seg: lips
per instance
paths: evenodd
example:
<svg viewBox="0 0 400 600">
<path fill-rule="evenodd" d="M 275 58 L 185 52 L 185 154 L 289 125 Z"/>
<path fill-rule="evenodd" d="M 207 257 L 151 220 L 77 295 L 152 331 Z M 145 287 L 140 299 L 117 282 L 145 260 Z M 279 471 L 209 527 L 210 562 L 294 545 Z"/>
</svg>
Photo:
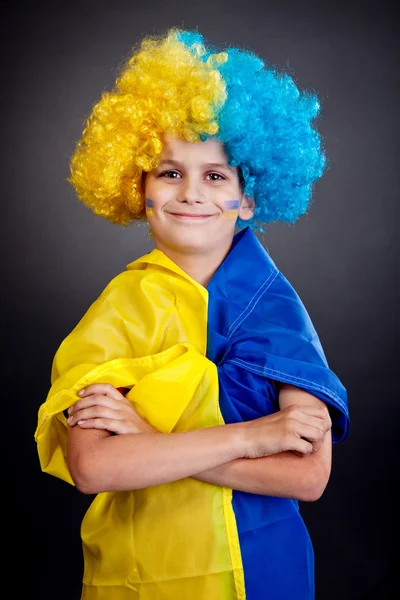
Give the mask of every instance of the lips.
<svg viewBox="0 0 400 600">
<path fill-rule="evenodd" d="M 203 214 L 183 213 L 174 213 L 170 212 L 169 214 L 173 215 L 172 216 L 185 218 L 202 219 L 208 218 L 214 216 L 214 214 Z"/>
</svg>

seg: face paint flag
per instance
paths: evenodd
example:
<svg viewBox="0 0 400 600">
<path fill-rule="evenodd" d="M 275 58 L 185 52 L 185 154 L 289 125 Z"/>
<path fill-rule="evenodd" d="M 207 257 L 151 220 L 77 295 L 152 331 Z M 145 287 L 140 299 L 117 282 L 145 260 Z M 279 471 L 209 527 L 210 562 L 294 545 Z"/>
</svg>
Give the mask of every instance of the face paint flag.
<svg viewBox="0 0 400 600">
<path fill-rule="evenodd" d="M 236 219 L 238 216 L 238 211 L 240 203 L 240 201 L 238 200 L 229 200 L 224 202 L 224 205 L 225 209 L 222 215 L 225 218 L 232 219 Z"/>
<path fill-rule="evenodd" d="M 147 217 L 152 217 L 154 214 L 154 203 L 151 199 L 147 198 L 146 198 L 145 202 L 146 206 L 146 213 Z"/>
</svg>

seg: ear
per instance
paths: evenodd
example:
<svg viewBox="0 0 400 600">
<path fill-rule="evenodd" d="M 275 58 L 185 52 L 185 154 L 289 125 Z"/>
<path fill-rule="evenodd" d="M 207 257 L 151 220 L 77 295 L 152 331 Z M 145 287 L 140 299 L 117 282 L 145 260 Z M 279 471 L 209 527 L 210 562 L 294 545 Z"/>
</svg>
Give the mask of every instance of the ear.
<svg viewBox="0 0 400 600">
<path fill-rule="evenodd" d="M 254 200 L 244 195 L 243 195 L 238 214 L 238 217 L 243 220 L 249 220 L 254 216 L 255 204 Z"/>
</svg>

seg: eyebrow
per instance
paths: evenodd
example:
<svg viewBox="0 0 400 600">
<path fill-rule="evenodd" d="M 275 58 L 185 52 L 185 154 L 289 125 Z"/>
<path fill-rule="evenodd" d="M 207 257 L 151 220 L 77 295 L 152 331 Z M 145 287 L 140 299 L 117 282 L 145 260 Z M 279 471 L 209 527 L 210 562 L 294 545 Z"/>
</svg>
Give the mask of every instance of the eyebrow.
<svg viewBox="0 0 400 600">
<path fill-rule="evenodd" d="M 210 163 L 204 163 L 201 167 L 201 168 L 206 169 L 212 168 L 217 169 L 225 168 L 234 173 L 234 169 L 229 164 L 225 163 L 216 163 L 212 162 Z M 182 163 L 178 161 L 171 159 L 167 159 L 160 161 L 160 162 L 158 166 L 161 167 L 167 165 L 171 165 L 177 167 L 182 167 Z"/>
</svg>

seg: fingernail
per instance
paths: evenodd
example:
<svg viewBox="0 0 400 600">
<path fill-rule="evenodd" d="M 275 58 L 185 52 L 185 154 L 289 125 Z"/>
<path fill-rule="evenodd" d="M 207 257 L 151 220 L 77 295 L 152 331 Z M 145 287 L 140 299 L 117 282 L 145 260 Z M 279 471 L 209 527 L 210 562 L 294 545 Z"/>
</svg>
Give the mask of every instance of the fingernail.
<svg viewBox="0 0 400 600">
<path fill-rule="evenodd" d="M 76 423 L 79 425 L 80 425 L 86 422 L 84 421 L 86 420 L 81 420 Z"/>
<path fill-rule="evenodd" d="M 72 408 L 71 406 L 68 410 L 68 414 L 71 414 L 73 409 Z"/>
<path fill-rule="evenodd" d="M 70 424 L 72 422 L 73 418 L 71 417 L 67 419 L 67 422 Z"/>
<path fill-rule="evenodd" d="M 85 390 L 85 388 L 81 389 L 78 393 L 79 396 L 82 396 L 84 394 Z"/>
</svg>

